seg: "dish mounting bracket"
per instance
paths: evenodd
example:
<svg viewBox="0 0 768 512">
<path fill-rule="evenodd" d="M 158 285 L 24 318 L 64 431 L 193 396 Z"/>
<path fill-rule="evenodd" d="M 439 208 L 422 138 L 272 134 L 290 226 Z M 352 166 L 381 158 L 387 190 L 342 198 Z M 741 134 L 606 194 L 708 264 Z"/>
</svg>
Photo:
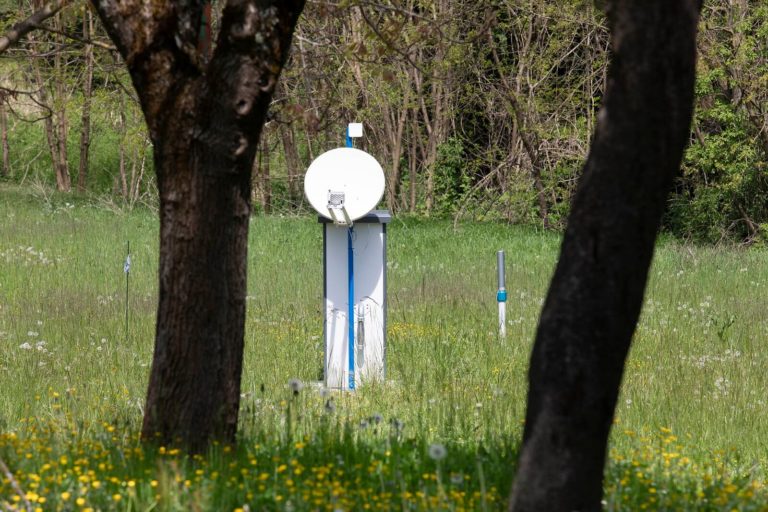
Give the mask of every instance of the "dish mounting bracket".
<svg viewBox="0 0 768 512">
<path fill-rule="evenodd" d="M 345 207 L 345 193 L 343 192 L 328 190 L 328 198 L 327 207 L 331 218 L 336 225 L 351 227 L 353 223 Z"/>
</svg>

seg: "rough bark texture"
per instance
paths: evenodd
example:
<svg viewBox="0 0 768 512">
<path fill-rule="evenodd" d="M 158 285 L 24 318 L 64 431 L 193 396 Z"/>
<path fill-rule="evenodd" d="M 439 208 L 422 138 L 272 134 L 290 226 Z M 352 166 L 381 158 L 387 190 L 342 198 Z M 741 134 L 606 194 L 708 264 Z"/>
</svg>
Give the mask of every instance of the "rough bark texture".
<svg viewBox="0 0 768 512">
<path fill-rule="evenodd" d="M 612 34 L 613 56 L 604 105 L 598 119 L 595 136 L 573 204 L 557 267 L 542 313 L 530 365 L 528 405 L 522 450 L 510 505 L 511 511 L 596 511 L 601 509 L 602 481 L 607 442 L 626 357 L 640 311 L 660 219 L 689 134 L 692 113 L 695 66 L 695 37 L 700 4 L 695 0 L 615 0 L 608 5 Z"/>
<path fill-rule="evenodd" d="M 160 234 L 159 299 L 155 345 L 142 436 L 162 442 L 180 443 L 193 451 L 203 450 L 212 438 L 233 442 L 238 419 L 244 331 L 247 249 L 252 164 L 269 103 L 288 52 L 295 24 L 303 7 L 303 0 L 229 0 L 223 12 L 218 39 L 209 63 L 198 47 L 204 2 L 151 2 L 147 0 L 107 0 L 93 3 L 106 28 L 127 63 L 144 112 L 154 146 L 154 157 L 160 196 Z"/>
</svg>

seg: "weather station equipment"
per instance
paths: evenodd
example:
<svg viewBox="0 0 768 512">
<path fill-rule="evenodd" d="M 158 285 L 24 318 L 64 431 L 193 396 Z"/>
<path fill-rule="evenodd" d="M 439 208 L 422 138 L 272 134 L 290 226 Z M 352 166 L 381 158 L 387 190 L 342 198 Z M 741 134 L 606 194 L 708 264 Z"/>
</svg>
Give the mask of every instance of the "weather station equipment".
<svg viewBox="0 0 768 512">
<path fill-rule="evenodd" d="M 330 150 L 317 157 L 307 170 L 304 184 L 305 194 L 309 202 L 319 215 L 318 219 L 323 229 L 324 347 L 324 385 L 330 389 L 355 390 L 358 386 L 367 382 L 384 380 L 386 368 L 386 226 L 392 219 L 388 210 L 374 210 L 383 196 L 385 181 L 383 169 L 374 157 L 364 151 L 354 148 L 353 139 L 363 137 L 362 123 L 351 123 L 347 129 L 347 147 Z"/>
</svg>

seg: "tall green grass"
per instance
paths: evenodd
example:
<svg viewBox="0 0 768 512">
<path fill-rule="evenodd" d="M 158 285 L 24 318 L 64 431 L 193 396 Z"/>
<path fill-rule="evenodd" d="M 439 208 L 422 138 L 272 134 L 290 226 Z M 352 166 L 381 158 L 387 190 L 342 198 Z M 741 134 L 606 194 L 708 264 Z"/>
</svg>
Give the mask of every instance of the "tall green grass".
<svg viewBox="0 0 768 512">
<path fill-rule="evenodd" d="M 7 434 L 0 442 L 0 454 L 24 486 L 46 463 L 55 479 L 36 488 L 47 492 L 44 510 L 77 508 L 76 496 L 95 509 L 182 509 L 197 501 L 203 509 L 263 508 L 350 509 L 376 503 L 380 509 L 500 508 L 512 478 L 525 407 L 527 361 L 541 304 L 557 257 L 559 236 L 496 224 L 467 224 L 454 231 L 448 223 L 397 217 L 388 229 L 388 382 L 363 387 L 354 394 L 328 394 L 312 384 L 322 367 L 322 231 L 313 217 L 254 217 L 251 228 L 245 362 L 242 389 L 241 442 L 231 454 L 218 447 L 208 457 L 194 461 L 168 453 L 173 447 L 142 448 L 137 441 L 153 345 L 156 292 L 158 220 L 150 211 L 113 212 L 84 200 L 55 195 L 43 201 L 19 188 L 0 185 L 0 425 Z M 644 310 L 627 364 L 611 445 L 611 459 L 606 479 L 606 509 L 760 509 L 768 505 L 764 489 L 768 431 L 766 360 L 768 262 L 765 250 L 687 246 L 665 240 L 657 249 Z M 506 340 L 496 336 L 495 253 L 500 248 L 508 253 L 508 327 Z M 128 240 L 133 260 L 128 299 L 129 323 L 125 330 L 125 276 L 121 270 Z M 92 468 L 91 482 L 80 482 L 72 464 L 80 452 L 101 457 L 80 466 Z M 8 481 L 0 484 L 0 501 L 19 506 Z M 445 460 L 429 458 L 429 445 L 447 446 Z M 306 383 L 297 397 L 286 388 L 290 378 Z M 333 499 L 333 481 L 346 490 Z M 93 478 L 105 481 L 94 490 Z"/>
</svg>

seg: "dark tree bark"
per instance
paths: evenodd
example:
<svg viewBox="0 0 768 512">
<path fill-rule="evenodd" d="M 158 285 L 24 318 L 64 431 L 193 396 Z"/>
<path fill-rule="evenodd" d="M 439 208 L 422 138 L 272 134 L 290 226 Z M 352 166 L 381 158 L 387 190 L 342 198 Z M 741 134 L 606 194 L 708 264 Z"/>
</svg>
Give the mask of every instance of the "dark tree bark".
<svg viewBox="0 0 768 512">
<path fill-rule="evenodd" d="M 656 236 L 668 194 L 689 137 L 695 73 L 695 40 L 700 3 L 696 0 L 616 0 L 608 3 L 613 53 L 604 106 L 598 117 L 596 133 L 573 204 L 558 263 L 542 312 L 530 365 L 528 402 L 523 444 L 510 505 L 511 511 L 599 511 L 607 443 L 626 358 L 641 307 Z"/>
<path fill-rule="evenodd" d="M 165 443 L 180 443 L 192 451 L 204 450 L 212 438 L 233 442 L 238 420 L 245 314 L 246 256 L 253 160 L 269 103 L 288 53 L 295 24 L 302 9 L 304 0 L 229 0 L 225 6 L 216 45 L 209 63 L 198 47 L 204 1 L 148 3 L 140 0 L 108 0 L 92 2 L 127 64 L 152 138 L 160 199 L 160 235 L 159 298 L 155 347 L 143 427 L 143 437 Z"/>
</svg>

